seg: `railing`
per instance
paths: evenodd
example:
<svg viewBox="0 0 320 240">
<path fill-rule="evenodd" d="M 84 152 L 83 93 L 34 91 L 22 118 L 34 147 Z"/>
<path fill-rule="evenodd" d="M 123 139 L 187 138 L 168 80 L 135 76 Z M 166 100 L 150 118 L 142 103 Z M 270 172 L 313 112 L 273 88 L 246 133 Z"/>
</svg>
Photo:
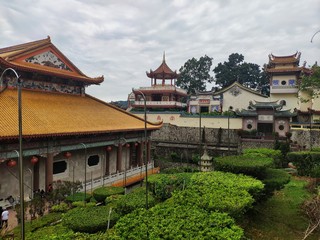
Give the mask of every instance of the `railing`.
<svg viewBox="0 0 320 240">
<path fill-rule="evenodd" d="M 172 106 L 185 107 L 188 105 L 185 103 L 183 103 L 175 101 L 147 101 L 146 104 L 146 106 L 162 106 L 166 105 L 167 106 Z M 144 101 L 135 101 L 133 105 L 138 106 L 144 106 Z"/>
<path fill-rule="evenodd" d="M 313 130 L 318 130 L 316 131 L 320 130 L 320 123 L 316 122 L 318 123 L 291 123 L 290 126 L 292 130 L 303 130 L 307 131 L 308 130 L 309 132 L 310 128 Z"/>
<path fill-rule="evenodd" d="M 125 173 L 123 172 L 120 172 L 106 176 L 101 177 L 94 179 L 92 179 L 86 183 L 86 189 L 92 189 L 90 190 L 106 185 L 111 185 L 114 183 L 125 179 Z M 127 169 L 126 173 L 126 177 L 127 179 L 134 176 L 141 174 L 141 177 L 142 179 L 145 173 L 145 165 L 141 166 L 140 166 L 133 168 Z M 148 170 L 152 170 L 154 168 L 154 164 L 153 163 L 149 163 L 147 167 Z M 84 190 L 84 186 L 83 184 L 83 188 Z"/>
<path fill-rule="evenodd" d="M 154 85 L 151 87 L 141 87 L 137 90 L 145 91 L 160 90 L 170 90 L 178 92 L 186 95 L 187 93 L 186 91 L 180 88 L 174 87 L 176 86 L 166 85 Z"/>
</svg>

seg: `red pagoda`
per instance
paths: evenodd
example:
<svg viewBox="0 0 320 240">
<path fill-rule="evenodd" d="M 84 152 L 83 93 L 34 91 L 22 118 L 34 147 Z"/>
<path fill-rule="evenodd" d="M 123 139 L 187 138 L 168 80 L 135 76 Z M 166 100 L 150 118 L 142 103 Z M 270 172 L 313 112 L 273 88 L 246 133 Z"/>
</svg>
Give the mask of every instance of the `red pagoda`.
<svg viewBox="0 0 320 240">
<path fill-rule="evenodd" d="M 144 96 L 146 100 L 146 107 L 148 110 L 153 109 L 173 109 L 180 110 L 186 108 L 185 97 L 187 96 L 187 92 L 180 88 L 176 87 L 176 79 L 180 76 L 176 71 L 172 71 L 166 63 L 164 53 L 162 64 L 154 71 L 146 72 L 146 74 L 151 80 L 151 87 L 141 87 L 138 89 L 133 89 L 133 92 L 129 96 L 129 106 L 136 109 L 140 108 L 144 108 Z"/>
</svg>

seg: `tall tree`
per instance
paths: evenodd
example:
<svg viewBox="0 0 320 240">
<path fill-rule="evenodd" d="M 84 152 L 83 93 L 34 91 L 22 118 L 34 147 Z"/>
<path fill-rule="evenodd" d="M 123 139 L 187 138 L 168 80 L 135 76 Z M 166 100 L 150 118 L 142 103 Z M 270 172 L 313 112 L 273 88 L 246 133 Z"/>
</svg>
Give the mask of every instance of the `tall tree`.
<svg viewBox="0 0 320 240">
<path fill-rule="evenodd" d="M 256 90 L 261 91 L 265 94 L 268 94 L 268 84 L 269 82 L 267 76 L 264 71 L 261 71 L 259 65 L 252 63 L 248 63 L 244 61 L 244 55 L 236 53 L 232 53 L 229 57 L 227 62 L 220 63 L 212 70 L 215 74 L 215 84 L 221 87 L 225 87 L 228 86 L 234 82 L 237 81 L 245 86 Z"/>
<path fill-rule="evenodd" d="M 308 94 L 307 99 L 305 99 L 301 98 L 302 101 L 306 102 L 316 98 L 319 98 L 320 96 L 320 66 L 316 65 L 318 64 L 316 62 L 312 67 L 310 73 L 307 73 L 303 74 L 300 86 L 300 90 L 305 92 Z"/>
<path fill-rule="evenodd" d="M 200 57 L 198 61 L 196 58 L 189 59 L 179 70 L 180 71 L 180 75 L 176 82 L 177 86 L 178 86 L 186 90 L 187 90 L 188 94 L 194 94 L 196 90 L 197 91 L 202 91 L 206 90 L 206 82 L 210 83 L 213 81 L 213 77 L 210 74 L 212 63 L 212 58 L 211 58 L 206 55 L 204 57 Z"/>
</svg>

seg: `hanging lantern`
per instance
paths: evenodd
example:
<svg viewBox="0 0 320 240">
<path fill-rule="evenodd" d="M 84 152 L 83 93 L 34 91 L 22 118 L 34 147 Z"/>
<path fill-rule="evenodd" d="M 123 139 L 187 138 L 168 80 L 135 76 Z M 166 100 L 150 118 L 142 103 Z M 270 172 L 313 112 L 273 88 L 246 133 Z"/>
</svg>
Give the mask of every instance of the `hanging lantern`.
<svg viewBox="0 0 320 240">
<path fill-rule="evenodd" d="M 8 168 L 9 167 L 13 167 L 16 166 L 17 162 L 14 160 L 9 160 L 7 163 Z"/>
<path fill-rule="evenodd" d="M 131 147 L 130 146 L 129 142 L 128 144 L 127 142 L 125 146 L 127 147 L 125 148 L 127 148 Z"/>
<path fill-rule="evenodd" d="M 32 156 L 31 160 L 30 160 L 33 165 L 37 163 L 38 162 L 38 158 L 36 156 Z"/>
<path fill-rule="evenodd" d="M 64 155 L 64 157 L 68 159 L 71 158 L 72 154 L 69 152 L 65 152 Z"/>
<path fill-rule="evenodd" d="M 109 152 L 113 149 L 112 148 L 111 146 L 107 146 L 106 150 Z"/>
</svg>

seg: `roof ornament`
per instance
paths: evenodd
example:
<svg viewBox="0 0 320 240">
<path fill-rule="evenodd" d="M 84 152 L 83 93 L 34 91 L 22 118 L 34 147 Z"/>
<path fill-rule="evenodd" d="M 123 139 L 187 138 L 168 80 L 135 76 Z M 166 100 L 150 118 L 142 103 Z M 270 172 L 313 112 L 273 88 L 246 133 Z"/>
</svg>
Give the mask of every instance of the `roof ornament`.
<svg viewBox="0 0 320 240">
<path fill-rule="evenodd" d="M 163 62 L 165 62 L 165 52 L 164 50 L 163 57 Z"/>
</svg>

